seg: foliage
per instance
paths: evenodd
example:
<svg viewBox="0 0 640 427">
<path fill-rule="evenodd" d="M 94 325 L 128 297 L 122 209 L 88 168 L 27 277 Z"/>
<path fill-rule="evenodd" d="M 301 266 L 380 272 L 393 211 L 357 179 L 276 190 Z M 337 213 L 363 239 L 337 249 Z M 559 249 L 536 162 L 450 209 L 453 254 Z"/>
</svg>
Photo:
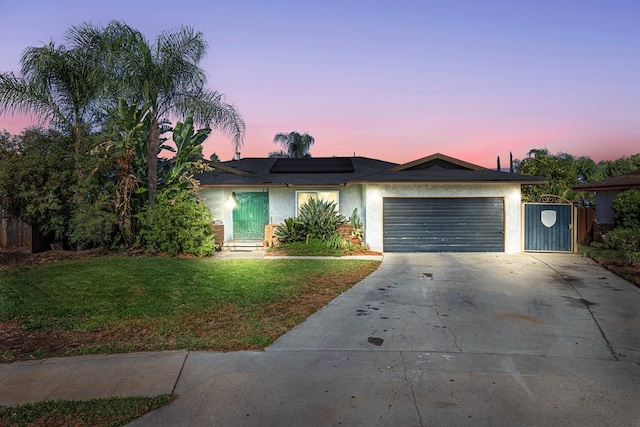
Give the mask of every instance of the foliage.
<svg viewBox="0 0 640 427">
<path fill-rule="evenodd" d="M 342 236 L 337 233 L 337 229 L 346 222 L 346 218 L 337 212 L 335 202 L 326 201 L 315 199 L 311 199 L 301 206 L 299 214 L 297 218 L 286 218 L 283 225 L 278 226 L 274 232 L 282 244 L 289 244 L 297 242 L 304 242 L 312 245 L 317 241 L 322 242 L 329 250 L 339 252 L 345 248 L 347 244 Z"/>
<path fill-rule="evenodd" d="M 128 105 L 125 100 L 121 98 L 115 111 L 110 111 L 110 115 L 116 131 L 116 136 L 111 140 L 103 143 L 97 148 L 104 149 L 105 157 L 110 157 L 115 163 L 116 184 L 113 196 L 115 200 L 114 204 L 118 219 L 118 225 L 125 244 L 129 247 L 133 242 L 133 224 L 132 199 L 135 195 L 134 193 L 140 181 L 135 165 L 145 141 L 144 136 L 146 131 L 145 121 L 148 111 L 147 107 L 139 108 L 135 105 Z"/>
<path fill-rule="evenodd" d="M 636 189 L 628 189 L 617 194 L 613 201 L 614 220 L 617 227 L 627 228 L 640 229 L 640 190 Z"/>
<path fill-rule="evenodd" d="M 176 396 L 167 394 L 151 397 L 119 397 L 85 400 L 87 401 L 46 401 L 26 404 L 13 407 L 0 407 L 0 425 L 78 425 L 108 427 L 115 427 L 124 425 L 149 412 L 170 403 Z"/>
<path fill-rule="evenodd" d="M 215 240 L 210 227 L 213 218 L 206 205 L 195 196 L 191 190 L 175 189 L 163 190 L 158 193 L 157 203 L 146 208 L 141 214 L 143 227 L 140 234 L 141 238 L 145 243 L 147 248 L 152 251 L 159 250 L 173 256 L 182 253 L 200 256 L 211 256 L 215 251 Z"/>
<path fill-rule="evenodd" d="M 627 174 L 636 170 L 640 169 L 640 153 L 629 156 L 623 156 L 620 158 L 612 161 L 610 160 L 604 160 L 598 163 L 597 168 L 592 177 L 595 180 L 600 180 L 608 178 Z"/>
<path fill-rule="evenodd" d="M 304 241 L 299 241 L 281 244 L 277 246 L 277 250 L 285 253 L 289 256 L 331 256 L 338 257 L 344 255 L 344 250 L 329 247 L 326 241 L 311 238 Z"/>
<path fill-rule="evenodd" d="M 70 242 L 82 249 L 98 246 L 106 249 L 122 241 L 118 231 L 118 217 L 114 203 L 115 184 L 111 181 L 104 180 L 104 176 L 97 172 L 85 178 L 77 185 L 74 197 L 74 209 L 69 226 L 69 234 Z"/>
<path fill-rule="evenodd" d="M 603 241 L 606 247 L 610 249 L 616 250 L 621 264 L 627 266 L 632 266 L 640 260 L 640 228 L 616 228 L 606 233 L 603 237 Z"/>
<path fill-rule="evenodd" d="M 294 242 L 301 241 L 305 240 L 305 236 L 303 233 L 302 226 L 303 224 L 295 218 L 286 218 L 283 224 L 277 227 L 274 232 L 274 235 L 279 239 L 280 243 L 289 243 Z"/>
<path fill-rule="evenodd" d="M 348 244 L 345 240 L 339 233 L 335 232 L 333 234 L 329 236 L 326 240 L 327 247 L 330 249 L 340 250 L 345 249 L 348 245 Z"/>
<path fill-rule="evenodd" d="M 335 233 L 338 228 L 346 222 L 346 218 L 337 212 L 335 202 L 321 200 L 319 199 L 311 199 L 302 205 L 298 215 L 298 219 L 302 224 L 303 233 L 307 239 L 312 238 L 316 238 L 322 240 L 326 240 Z"/>
<path fill-rule="evenodd" d="M 273 142 L 282 146 L 283 150 L 270 153 L 268 157 L 312 157 L 309 152 L 310 146 L 314 144 L 315 140 L 312 136 L 306 133 L 304 135 L 295 131 L 288 133 L 279 133 L 275 135 Z"/>
<path fill-rule="evenodd" d="M 576 164 L 576 158 L 567 153 L 559 153 L 555 155 L 550 154 L 547 149 L 531 149 L 526 158 L 520 161 L 514 161 L 514 166 L 517 173 L 527 175 L 545 177 L 549 179 L 549 184 L 529 185 L 523 187 L 522 195 L 523 201 L 533 201 L 539 196 L 543 194 L 551 194 L 560 196 L 570 200 L 575 200 L 580 198 L 579 194 L 570 189 L 578 184 L 578 170 Z"/>
<path fill-rule="evenodd" d="M 351 222 L 353 228 L 352 233 L 352 237 L 363 239 L 362 238 L 364 230 L 363 228 L 363 224 L 357 212 L 357 208 L 355 208 L 350 217 L 350 224 Z"/>
<path fill-rule="evenodd" d="M 66 237 L 73 208 L 73 191 L 75 180 L 72 157 L 73 140 L 56 131 L 37 128 L 27 128 L 20 135 L 12 137 L 5 133 L 0 138 L 0 204 L 8 213 L 33 225 L 45 234 L 54 233 L 59 238 Z"/>
<path fill-rule="evenodd" d="M 99 65 L 102 59 L 96 49 L 93 38 L 74 38 L 72 32 L 67 32 L 66 39 L 71 46 L 56 45 L 53 41 L 41 47 L 27 47 L 21 58 L 21 76 L 16 76 L 12 73 L 0 73 L 0 113 L 20 113 L 34 116 L 42 124 L 48 123 L 52 127 L 73 138 L 75 163 L 84 155 L 83 148 L 84 138 L 100 120 L 102 115 L 102 105 L 98 102 L 104 93 L 106 78 L 105 69 Z"/>
<path fill-rule="evenodd" d="M 121 21 L 113 21 L 103 28 L 95 27 L 89 24 L 73 27 L 73 33 L 82 38 L 101 40 L 98 45 L 104 59 L 104 66 L 112 72 L 109 81 L 112 92 L 121 94 L 134 103 L 149 105 L 149 125 L 146 139 L 147 149 L 149 201 L 154 202 L 157 188 L 158 150 L 160 143 L 160 123 L 170 115 L 185 115 L 190 111 L 194 112 L 196 122 L 209 123 L 216 129 L 223 131 L 232 138 L 237 152 L 242 144 L 245 125 L 235 106 L 224 102 L 222 94 L 206 88 L 206 73 L 199 65 L 207 51 L 207 45 L 201 32 L 187 26 L 181 26 L 171 31 L 162 32 L 153 43 L 147 40 L 143 34 Z"/>
<path fill-rule="evenodd" d="M 204 170 L 202 150 L 202 144 L 211 132 L 211 128 L 206 128 L 195 131 L 193 123 L 193 113 L 189 113 L 184 122 L 177 122 L 173 132 L 173 140 L 176 146 L 176 153 L 171 162 L 171 167 L 166 173 L 163 178 L 163 186 L 169 186 L 174 185 L 188 180 L 192 187 L 197 186 L 192 179 L 193 173 Z"/>
<path fill-rule="evenodd" d="M 640 251 L 640 231 L 636 229 L 620 228 L 616 228 L 606 233 L 603 237 L 603 242 L 608 249 L 619 250 L 626 247 L 633 248 Z"/>
</svg>

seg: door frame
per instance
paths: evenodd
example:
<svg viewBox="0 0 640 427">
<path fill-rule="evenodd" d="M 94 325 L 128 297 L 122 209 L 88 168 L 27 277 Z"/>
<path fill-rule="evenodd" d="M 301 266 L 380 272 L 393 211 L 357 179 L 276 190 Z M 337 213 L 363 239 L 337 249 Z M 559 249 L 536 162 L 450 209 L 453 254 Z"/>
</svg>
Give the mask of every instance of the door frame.
<svg viewBox="0 0 640 427">
<path fill-rule="evenodd" d="M 269 191 L 232 191 L 232 197 L 234 201 L 234 206 L 231 213 L 232 224 L 231 231 L 232 240 L 264 240 L 264 225 L 269 223 Z M 236 227 L 237 227 L 235 215 L 239 207 L 238 199 L 236 197 L 237 194 L 249 194 L 247 193 L 256 194 L 261 194 L 265 203 L 267 203 L 262 205 L 266 208 L 264 223 L 261 229 L 261 237 L 257 239 L 245 238 L 236 236 Z"/>
</svg>

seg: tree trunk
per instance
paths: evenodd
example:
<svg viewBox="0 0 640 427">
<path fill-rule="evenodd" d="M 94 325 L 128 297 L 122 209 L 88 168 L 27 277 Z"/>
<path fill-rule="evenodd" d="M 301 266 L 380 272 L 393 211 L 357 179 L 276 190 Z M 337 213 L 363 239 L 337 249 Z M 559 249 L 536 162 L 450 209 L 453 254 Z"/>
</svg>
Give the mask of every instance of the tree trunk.
<svg viewBox="0 0 640 427">
<path fill-rule="evenodd" d="M 159 127 L 157 119 L 156 112 L 152 110 L 150 120 L 150 128 L 147 140 L 147 173 L 149 196 L 149 204 L 152 205 L 154 204 L 157 191 L 157 183 L 158 179 L 157 174 L 158 149 L 159 143 Z"/>
</svg>

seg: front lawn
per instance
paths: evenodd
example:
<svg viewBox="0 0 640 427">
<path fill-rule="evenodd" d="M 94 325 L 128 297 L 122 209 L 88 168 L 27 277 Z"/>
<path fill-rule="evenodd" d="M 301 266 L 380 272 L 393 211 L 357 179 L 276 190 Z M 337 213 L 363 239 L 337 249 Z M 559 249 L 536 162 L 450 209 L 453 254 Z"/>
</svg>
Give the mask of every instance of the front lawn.
<svg viewBox="0 0 640 427">
<path fill-rule="evenodd" d="M 158 257 L 115 257 L 111 256 L 1 269 L 0 277 L 0 361 L 68 355 L 167 350 L 174 349 L 231 351 L 263 348 L 331 300 L 374 271 L 381 264 L 376 261 L 344 260 L 242 260 L 182 259 Z"/>
</svg>

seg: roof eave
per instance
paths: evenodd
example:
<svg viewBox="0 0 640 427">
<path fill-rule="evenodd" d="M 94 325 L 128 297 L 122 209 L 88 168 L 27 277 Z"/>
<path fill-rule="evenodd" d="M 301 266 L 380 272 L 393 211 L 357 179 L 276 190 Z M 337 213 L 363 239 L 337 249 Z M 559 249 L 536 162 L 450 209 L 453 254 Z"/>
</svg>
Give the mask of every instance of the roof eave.
<svg viewBox="0 0 640 427">
<path fill-rule="evenodd" d="M 252 184 L 244 183 L 233 184 L 229 183 L 219 184 L 202 184 L 202 183 L 198 186 L 201 188 L 254 188 L 258 187 L 263 188 L 271 187 L 276 188 L 283 188 L 288 186 L 286 184 L 272 183 L 261 183 L 263 184 L 256 183 Z"/>
<path fill-rule="evenodd" d="M 577 191 L 596 191 L 617 190 L 636 189 L 640 188 L 640 184 L 635 184 L 631 185 L 623 185 L 601 186 L 595 186 L 583 188 L 584 187 L 573 187 L 572 190 Z"/>
<path fill-rule="evenodd" d="M 411 185 L 420 184 L 508 184 L 529 185 L 548 184 L 549 180 L 539 181 L 511 181 L 503 180 L 505 181 L 487 180 L 462 180 L 458 181 L 452 180 L 412 180 L 402 181 L 380 180 L 355 180 L 353 181 L 348 181 L 348 184 L 413 184 Z"/>
</svg>

